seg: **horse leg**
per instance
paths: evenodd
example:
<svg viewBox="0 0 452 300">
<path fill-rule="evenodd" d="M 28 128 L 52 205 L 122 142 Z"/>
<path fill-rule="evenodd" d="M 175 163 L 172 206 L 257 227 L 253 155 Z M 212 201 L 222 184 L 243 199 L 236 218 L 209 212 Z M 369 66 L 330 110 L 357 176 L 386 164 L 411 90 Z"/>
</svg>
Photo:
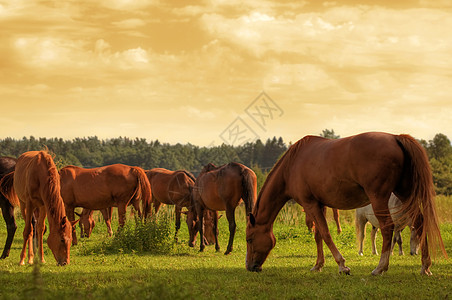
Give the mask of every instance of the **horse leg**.
<svg viewBox="0 0 452 300">
<path fill-rule="evenodd" d="M 411 226 L 410 228 L 411 233 L 410 236 L 410 255 L 416 255 L 418 254 L 419 246 L 419 240 L 416 233 L 416 229 L 415 231 Z"/>
<path fill-rule="evenodd" d="M 133 199 L 132 202 L 133 200 L 132 204 L 134 208 L 137 212 L 139 219 L 142 220 L 142 214 L 139 201 L 137 200 L 139 199 Z"/>
<path fill-rule="evenodd" d="M 230 235 L 229 236 L 229 240 L 226 252 L 223 254 L 227 255 L 232 252 L 233 248 L 233 242 L 236 230 L 235 213 L 235 208 L 234 208 L 227 206 L 226 209 L 226 215 L 229 225 L 229 231 Z"/>
<path fill-rule="evenodd" d="M 391 254 L 393 254 L 393 249 L 396 243 L 398 244 L 399 250 L 399 256 L 404 255 L 402 244 L 402 240 L 401 231 L 397 229 L 395 229 L 394 232 L 393 240 L 391 246 Z"/>
<path fill-rule="evenodd" d="M 378 230 L 378 228 L 372 225 L 371 236 L 371 240 L 372 254 L 374 255 L 378 255 L 378 252 L 376 246 L 376 238 Z"/>
<path fill-rule="evenodd" d="M 365 232 L 367 220 L 365 217 L 357 213 L 355 215 L 355 222 L 357 237 L 359 246 L 359 250 L 358 254 L 361 256 L 363 256 L 363 244 L 365 236 Z"/>
<path fill-rule="evenodd" d="M 421 251 L 421 270 L 420 274 L 423 275 L 428 275 L 428 276 L 432 275 L 432 273 L 429 268 L 430 268 L 431 264 L 431 259 L 429 253 L 428 245 L 427 241 L 427 237 L 426 236 L 422 244 Z M 415 219 L 414 224 L 414 230 L 419 238 L 423 229 L 423 217 L 424 216 L 420 215 Z"/>
<path fill-rule="evenodd" d="M 391 246 L 393 233 L 394 229 L 394 225 L 389 211 L 388 204 L 387 200 L 386 201 L 383 197 L 371 199 L 372 203 L 372 207 L 374 211 L 375 215 L 379 222 L 381 232 L 383 240 L 382 245 L 382 249 L 379 263 L 377 267 L 372 271 L 372 275 L 378 275 L 383 273 L 387 271 L 389 266 L 389 260 L 391 252 Z M 389 199 L 389 195 L 388 197 L 386 199 Z"/>
<path fill-rule="evenodd" d="M 176 244 L 178 241 L 178 237 L 177 237 L 179 229 L 180 229 L 181 221 L 181 213 L 182 207 L 175 205 L 175 219 L 176 217 L 175 224 L 175 236 L 174 236 Z"/>
<path fill-rule="evenodd" d="M 310 232 L 311 232 L 315 231 L 315 227 L 313 217 L 305 213 L 305 223 L 309 231 Z"/>
<path fill-rule="evenodd" d="M 75 221 L 74 207 L 70 207 L 66 205 L 65 210 L 66 210 L 66 214 L 69 221 Z M 76 231 L 74 227 L 72 230 L 72 246 L 77 245 L 77 240 Z"/>
<path fill-rule="evenodd" d="M 119 226 L 120 228 L 124 227 L 125 223 L 125 218 L 127 206 L 127 204 L 119 204 L 118 207 L 118 220 Z"/>
<path fill-rule="evenodd" d="M 312 215 L 314 219 L 316 230 L 319 230 L 321 236 L 324 241 L 329 248 L 338 265 L 339 269 L 339 273 L 343 273 L 348 274 L 350 273 L 350 269 L 345 266 L 345 260 L 335 245 L 330 234 L 325 216 L 323 212 L 323 208 L 319 202 L 315 202 L 309 205 L 304 205 L 305 209 L 307 213 Z"/>
<path fill-rule="evenodd" d="M 311 271 L 315 271 L 320 272 L 324 266 L 325 260 L 323 248 L 323 239 L 322 239 L 320 231 L 317 226 L 314 226 L 314 236 L 316 244 L 317 252 L 317 259 L 316 263 L 311 269 Z M 324 215 L 326 212 L 326 208 L 323 208 Z M 314 221 L 311 221 L 312 225 L 314 225 Z M 308 219 L 307 214 L 306 216 L 308 221 Z M 309 219 L 312 220 L 310 217 Z"/>
<path fill-rule="evenodd" d="M 200 235 L 200 252 L 204 251 L 205 245 L 204 237 L 203 222 L 204 210 L 199 204 L 196 209 L 197 210 L 198 218 L 198 231 Z"/>
<path fill-rule="evenodd" d="M 1 255 L 0 259 L 4 259 L 9 256 L 10 250 L 12 243 L 17 227 L 15 220 L 14 213 L 14 206 L 11 205 L 7 199 L 3 198 L 1 199 L 0 200 L 1 208 L 3 217 L 5 221 L 7 229 L 7 237 L 2 255 Z"/>
<path fill-rule="evenodd" d="M 155 214 L 157 214 L 162 203 L 159 201 L 154 197 L 153 198 L 153 203 Z"/>
<path fill-rule="evenodd" d="M 110 237 L 112 236 L 113 232 L 111 227 L 111 223 L 112 213 L 113 207 L 108 207 L 110 208 L 102 209 L 101 212 L 102 214 L 107 228 L 107 232 Z"/>
<path fill-rule="evenodd" d="M 41 263 L 45 263 L 43 247 L 43 237 L 45 225 L 44 223 L 46 216 L 46 211 L 44 206 L 42 206 L 39 210 L 39 214 L 36 229 L 37 237 L 37 245 Z"/>
<path fill-rule="evenodd" d="M 342 230 L 339 219 L 339 214 L 338 209 L 332 209 L 333 211 L 333 215 L 337 228 L 337 232 L 339 235 L 342 231 Z"/>
<path fill-rule="evenodd" d="M 21 210 L 22 215 L 25 221 L 25 225 L 23 233 L 24 243 L 23 241 L 23 246 L 22 250 L 20 254 L 20 260 L 19 265 L 25 265 L 25 261 L 27 244 L 28 244 L 28 254 L 29 258 L 28 263 L 31 264 L 33 263 L 33 246 L 32 242 L 33 234 L 33 227 L 32 222 L 33 208 L 31 205 L 27 205 L 26 209 L 24 203 L 22 203 Z M 29 212 L 28 214 L 25 212 Z"/>
<path fill-rule="evenodd" d="M 213 224 L 213 230 L 215 237 L 215 247 L 216 251 L 220 251 L 220 248 L 218 240 L 218 221 L 219 217 L 218 216 L 218 212 L 216 211 L 214 211 Z"/>
</svg>

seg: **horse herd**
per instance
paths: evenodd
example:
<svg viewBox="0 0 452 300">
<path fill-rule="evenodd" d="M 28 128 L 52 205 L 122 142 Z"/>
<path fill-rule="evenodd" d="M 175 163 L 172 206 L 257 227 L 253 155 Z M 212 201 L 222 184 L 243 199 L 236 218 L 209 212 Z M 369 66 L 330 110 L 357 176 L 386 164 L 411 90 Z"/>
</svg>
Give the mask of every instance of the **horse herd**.
<svg viewBox="0 0 452 300">
<path fill-rule="evenodd" d="M 304 208 L 308 227 L 313 228 L 317 249 L 317 261 L 311 270 L 320 272 L 324 264 L 323 241 L 327 245 L 338 265 L 340 273 L 350 274 L 350 270 L 345 264 L 345 260 L 334 244 L 325 219 L 326 207 L 332 207 L 336 218 L 338 209 L 357 209 L 356 222 L 358 229 L 369 220 L 374 228 L 372 235 L 374 242 L 376 228 L 380 227 L 383 238 L 382 249 L 379 265 L 372 272 L 373 276 L 388 271 L 390 254 L 394 244 L 399 241 L 400 232 L 406 224 L 412 229 L 411 253 L 417 253 L 418 244 L 421 250 L 421 275 L 431 275 L 430 252 L 440 248 L 444 256 L 447 257 L 440 233 L 434 198 L 435 196 L 430 166 L 424 148 L 410 135 L 398 135 L 376 132 L 371 132 L 340 139 L 327 139 L 308 135 L 292 145 L 273 167 L 258 195 L 256 189 L 256 176 L 252 170 L 240 163 L 231 163 L 218 167 L 208 163 L 196 178 L 187 171 L 174 171 L 158 168 L 147 171 L 140 168 L 118 164 L 91 169 L 67 166 L 58 171 L 50 155 L 42 151 L 32 151 L 22 154 L 18 159 L 0 158 L 1 194 L 0 203 L 7 226 L 8 236 L 1 259 L 8 256 L 16 227 L 14 220 L 14 206 L 19 206 L 25 222 L 23 247 L 20 256 L 20 265 L 25 264 L 26 248 L 28 244 L 28 263 L 33 263 L 33 228 L 36 233 L 40 260 L 44 263 L 43 248 L 44 220 L 48 217 L 49 231 L 47 243 L 59 265 L 70 264 L 70 244 L 76 245 L 74 208 L 83 207 L 80 219 L 84 234 L 89 235 L 93 227 L 92 210 L 101 210 L 111 235 L 111 208 L 117 206 L 120 227 L 124 225 L 126 208 L 132 204 L 139 216 L 145 219 L 150 215 L 153 203 L 156 213 L 162 203 L 175 205 L 176 215 L 176 239 L 180 224 L 182 208 L 186 206 L 187 222 L 190 236 L 189 245 L 194 246 L 197 233 L 200 233 L 200 252 L 207 243 L 214 243 L 218 251 L 218 211 L 226 211 L 230 235 L 225 255 L 231 253 L 236 228 L 235 209 L 242 200 L 245 205 L 247 222 L 246 233 L 247 250 L 246 257 L 246 270 L 259 271 L 276 242 L 273 232 L 273 224 L 279 211 L 291 198 Z M 362 252 L 362 230 L 358 232 Z"/>
</svg>

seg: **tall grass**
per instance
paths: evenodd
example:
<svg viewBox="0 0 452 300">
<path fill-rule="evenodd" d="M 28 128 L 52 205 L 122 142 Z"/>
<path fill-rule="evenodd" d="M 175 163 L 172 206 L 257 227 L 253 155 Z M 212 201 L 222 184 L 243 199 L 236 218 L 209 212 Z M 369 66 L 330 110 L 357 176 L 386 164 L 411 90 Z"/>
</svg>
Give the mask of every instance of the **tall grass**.
<svg viewBox="0 0 452 300">
<path fill-rule="evenodd" d="M 94 253 L 136 253 L 167 254 L 171 253 L 174 243 L 173 231 L 172 226 L 173 222 L 170 213 L 166 210 L 161 210 L 158 217 L 154 215 L 144 222 L 135 216 L 133 219 L 127 221 L 123 228 L 119 228 L 114 234 L 112 238 L 104 239 L 102 243 L 97 244 L 92 248 L 86 248 L 84 252 L 88 255 Z"/>
</svg>

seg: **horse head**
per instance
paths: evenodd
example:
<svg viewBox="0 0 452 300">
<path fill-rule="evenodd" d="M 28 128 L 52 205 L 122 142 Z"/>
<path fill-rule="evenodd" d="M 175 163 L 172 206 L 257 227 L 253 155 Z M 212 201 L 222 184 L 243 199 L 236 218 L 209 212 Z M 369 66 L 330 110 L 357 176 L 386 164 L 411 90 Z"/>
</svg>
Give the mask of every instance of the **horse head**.
<svg viewBox="0 0 452 300">
<path fill-rule="evenodd" d="M 203 223 L 204 237 L 203 237 L 206 245 L 211 245 L 215 244 L 215 240 L 218 235 L 218 227 L 215 233 L 214 228 L 214 214 L 218 212 L 215 211 L 205 210 L 204 213 Z M 188 226 L 189 236 L 189 246 L 193 248 L 196 243 L 196 238 L 198 233 L 199 219 L 195 211 L 193 209 L 188 211 L 184 211 L 181 213 L 186 214 L 186 222 Z M 223 215 L 220 215 L 219 219 Z"/>
<path fill-rule="evenodd" d="M 83 209 L 79 219 L 80 221 L 80 225 L 82 229 L 82 238 L 83 236 L 89 238 L 91 234 L 93 229 L 95 226 L 95 222 L 92 216 L 93 212 L 92 210 L 84 209 Z"/>
<path fill-rule="evenodd" d="M 188 227 L 189 235 L 189 246 L 193 248 L 196 242 L 196 238 L 198 231 L 198 219 L 196 213 L 194 209 L 190 209 L 187 211 L 182 211 L 183 214 L 186 214 L 186 222 Z"/>
<path fill-rule="evenodd" d="M 205 166 L 204 166 L 199 175 L 201 175 L 214 170 L 218 169 L 218 167 L 212 163 L 210 163 Z"/>
<path fill-rule="evenodd" d="M 420 243 L 419 238 L 416 231 L 413 227 L 411 227 L 410 246 L 410 254 L 413 255 L 417 255 L 420 247 Z"/>
<path fill-rule="evenodd" d="M 218 236 L 218 227 L 215 233 L 214 226 L 214 214 L 218 214 L 218 212 L 216 211 L 206 210 L 204 211 L 203 224 L 203 228 L 204 240 L 206 245 L 211 245 L 215 244 L 216 237 Z M 217 218 L 220 219 L 222 215 L 221 215 Z"/>
<path fill-rule="evenodd" d="M 269 229 L 269 225 L 257 224 L 255 218 L 253 214 L 249 214 L 249 221 L 247 222 L 246 235 L 247 247 L 246 262 L 246 266 L 247 270 L 252 271 L 258 272 L 262 271 L 262 266 L 271 250 L 273 249 L 276 243 L 275 237 L 272 231 Z"/>
<path fill-rule="evenodd" d="M 57 264 L 62 266 L 69 264 L 70 260 L 70 248 L 72 241 L 72 232 L 76 224 L 79 220 L 72 222 L 69 221 L 66 216 L 63 216 L 57 229 L 50 232 L 47 241 L 47 243 L 53 254 L 57 262 Z"/>
</svg>

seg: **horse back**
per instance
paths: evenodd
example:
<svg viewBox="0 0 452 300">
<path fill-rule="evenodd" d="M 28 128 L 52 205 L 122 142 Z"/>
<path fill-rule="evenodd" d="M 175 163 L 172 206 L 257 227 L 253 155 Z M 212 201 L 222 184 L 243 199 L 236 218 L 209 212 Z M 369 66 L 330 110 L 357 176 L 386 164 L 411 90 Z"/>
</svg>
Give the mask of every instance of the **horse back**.
<svg viewBox="0 0 452 300">
<path fill-rule="evenodd" d="M 51 156 L 47 152 L 41 151 L 29 151 L 21 155 L 18 159 L 15 167 L 14 178 L 14 189 L 21 202 L 26 202 L 31 201 L 35 207 L 41 206 L 50 200 L 49 195 L 55 200 L 60 200 L 60 181 L 58 172 Z"/>
<path fill-rule="evenodd" d="M 120 164 L 111 165 L 97 168 L 88 169 L 72 166 L 66 167 L 60 170 L 62 186 L 62 192 L 63 198 L 66 204 L 74 207 L 79 206 L 91 209 L 101 209 L 113 206 L 118 206 L 115 202 L 115 198 L 133 195 L 137 183 L 135 175 L 133 174 L 132 167 Z"/>
<path fill-rule="evenodd" d="M 196 180 L 195 189 L 200 196 L 201 200 L 206 207 L 212 210 L 221 211 L 226 210 L 226 205 L 236 207 L 240 201 L 242 196 L 242 169 L 238 163 L 230 163 L 228 164 L 217 168 L 200 175 Z"/>
<path fill-rule="evenodd" d="M 292 161 L 289 173 L 294 175 L 287 178 L 289 193 L 306 198 L 311 198 L 333 208 L 348 209 L 364 206 L 370 202 L 368 194 L 382 195 L 388 199 L 390 194 L 396 187 L 399 182 L 403 172 L 404 160 L 404 154 L 397 142 L 394 135 L 383 133 L 372 132 L 341 139 L 333 140 L 316 137 L 310 137 L 300 140 L 296 153 L 292 154 Z"/>
</svg>

